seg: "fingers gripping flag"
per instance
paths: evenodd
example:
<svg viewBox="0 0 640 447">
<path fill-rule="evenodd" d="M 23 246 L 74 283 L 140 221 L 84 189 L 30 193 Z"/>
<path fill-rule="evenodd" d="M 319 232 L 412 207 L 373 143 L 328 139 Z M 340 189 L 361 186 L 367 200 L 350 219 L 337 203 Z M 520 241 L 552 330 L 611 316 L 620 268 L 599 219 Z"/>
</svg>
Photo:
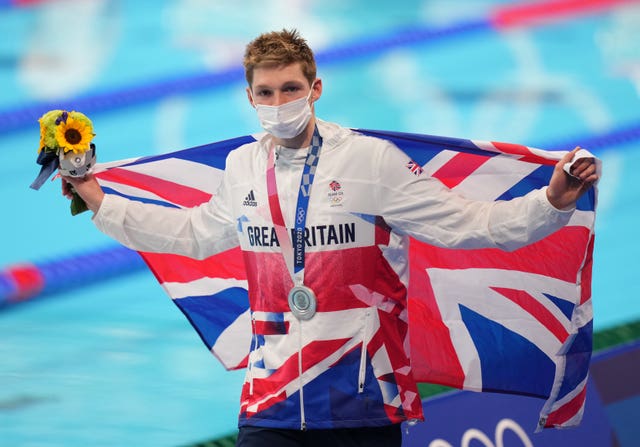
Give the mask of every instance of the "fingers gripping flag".
<svg viewBox="0 0 640 447">
<path fill-rule="evenodd" d="M 585 401 L 588 370 L 592 347 L 591 273 L 597 191 L 593 188 L 580 199 L 570 223 L 547 238 L 513 252 L 494 249 L 460 250 L 438 248 L 412 239 L 410 248 L 409 325 L 413 373 L 416 380 L 476 391 L 511 393 L 545 398 L 538 427 L 561 427 L 577 425 L 581 419 Z M 206 345 L 228 370 L 246 367 L 251 340 L 247 279 L 240 250 L 236 248 L 201 261 L 175 255 L 140 253 L 173 301 L 190 321 Z M 415 166 L 409 167 L 438 179 L 448 187 L 476 200 L 503 200 L 521 196 L 548 183 L 556 163 L 565 153 L 546 151 L 519 145 L 390 132 L 357 130 L 361 133 L 389 140 L 406 152 Z M 97 176 L 106 192 L 173 207 L 190 207 L 207 201 L 214 193 L 221 179 L 227 154 L 237 147 L 256 140 L 251 135 L 162 155 L 99 165 Z"/>
</svg>

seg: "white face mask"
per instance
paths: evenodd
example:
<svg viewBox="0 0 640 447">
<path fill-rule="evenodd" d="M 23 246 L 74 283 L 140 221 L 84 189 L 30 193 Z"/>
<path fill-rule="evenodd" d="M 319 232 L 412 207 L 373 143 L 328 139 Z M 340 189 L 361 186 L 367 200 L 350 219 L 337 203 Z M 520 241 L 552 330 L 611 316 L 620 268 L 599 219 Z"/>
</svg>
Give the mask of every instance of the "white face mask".
<svg viewBox="0 0 640 447">
<path fill-rule="evenodd" d="M 257 104 L 254 102 L 258 117 L 263 129 L 272 135 L 278 138 L 288 139 L 300 135 L 308 123 L 312 116 L 309 100 L 313 91 L 313 86 L 307 97 L 303 97 L 278 106 L 272 106 Z"/>
</svg>

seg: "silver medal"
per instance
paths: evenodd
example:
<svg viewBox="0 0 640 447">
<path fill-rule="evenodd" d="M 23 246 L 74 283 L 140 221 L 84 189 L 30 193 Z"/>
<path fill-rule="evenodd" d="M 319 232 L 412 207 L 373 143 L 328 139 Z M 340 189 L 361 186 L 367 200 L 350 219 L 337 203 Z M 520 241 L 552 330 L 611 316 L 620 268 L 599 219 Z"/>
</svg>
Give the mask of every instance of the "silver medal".
<svg viewBox="0 0 640 447">
<path fill-rule="evenodd" d="M 288 300 L 289 306 L 294 316 L 300 320 L 308 320 L 312 318 L 316 311 L 316 297 L 313 291 L 307 287 L 302 285 L 300 286 L 296 286 L 291 289 L 288 295 Z"/>
</svg>

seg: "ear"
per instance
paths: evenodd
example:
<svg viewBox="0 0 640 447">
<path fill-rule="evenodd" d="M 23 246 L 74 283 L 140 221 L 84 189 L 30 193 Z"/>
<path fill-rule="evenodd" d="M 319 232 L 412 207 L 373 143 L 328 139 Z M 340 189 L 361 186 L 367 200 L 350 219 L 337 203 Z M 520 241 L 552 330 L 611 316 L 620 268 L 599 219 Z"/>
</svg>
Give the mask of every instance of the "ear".
<svg viewBox="0 0 640 447">
<path fill-rule="evenodd" d="M 313 92 L 311 97 L 313 102 L 317 101 L 321 96 L 323 87 L 322 86 L 322 81 L 320 78 L 316 78 L 312 87 Z"/>
<path fill-rule="evenodd" d="M 246 88 L 247 97 L 251 106 L 255 108 L 255 104 L 252 95 L 250 86 Z"/>
</svg>

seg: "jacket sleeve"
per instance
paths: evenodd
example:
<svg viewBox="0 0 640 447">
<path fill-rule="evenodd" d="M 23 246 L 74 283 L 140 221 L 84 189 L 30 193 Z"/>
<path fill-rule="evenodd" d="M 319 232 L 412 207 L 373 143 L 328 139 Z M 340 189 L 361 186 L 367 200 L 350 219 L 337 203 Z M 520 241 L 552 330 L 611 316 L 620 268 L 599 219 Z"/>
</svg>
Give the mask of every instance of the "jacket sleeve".
<svg viewBox="0 0 640 447">
<path fill-rule="evenodd" d="M 203 259 L 212 255 L 239 245 L 238 237 L 227 198 L 229 188 L 227 171 L 215 196 L 206 203 L 193 208 L 183 209 L 173 208 L 131 200 L 115 195 L 106 195 L 98 211 L 92 219 L 99 230 L 129 248 L 140 251 L 177 254 L 199 259 Z"/>
<path fill-rule="evenodd" d="M 546 196 L 546 187 L 532 191 L 525 196 L 506 201 L 480 201 L 470 200 L 449 189 L 438 180 L 425 173 L 416 173 L 407 168 L 409 157 L 392 144 L 388 144 L 380 151 L 375 152 L 381 158 L 375 163 L 379 168 L 378 174 L 377 203 L 381 204 L 380 213 L 388 224 L 398 232 L 440 247 L 469 249 L 482 248 L 498 248 L 511 251 L 539 240 L 556 231 L 568 223 L 574 210 L 558 210 L 550 204 Z"/>
</svg>

